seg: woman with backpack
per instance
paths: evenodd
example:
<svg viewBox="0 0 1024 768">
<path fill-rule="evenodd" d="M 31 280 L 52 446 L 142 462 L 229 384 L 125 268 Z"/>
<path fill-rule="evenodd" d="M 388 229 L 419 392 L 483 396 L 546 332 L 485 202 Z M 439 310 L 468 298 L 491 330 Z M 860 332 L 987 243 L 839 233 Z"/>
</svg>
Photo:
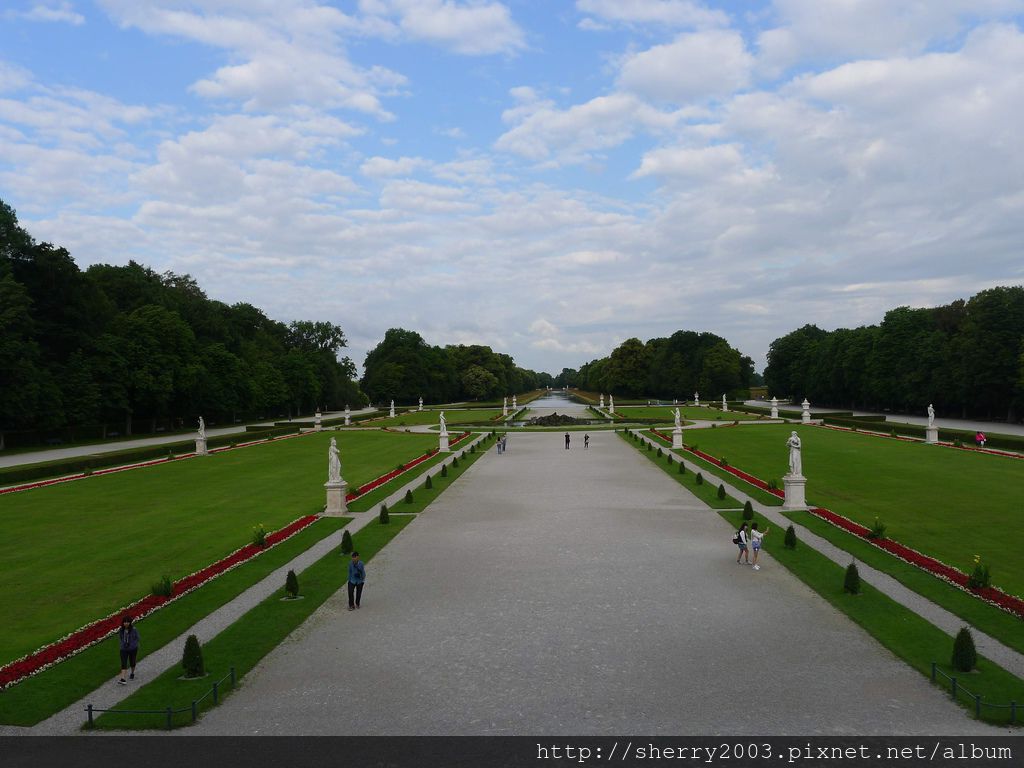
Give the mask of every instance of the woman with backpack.
<svg viewBox="0 0 1024 768">
<path fill-rule="evenodd" d="M 739 551 L 736 562 L 739 564 L 741 561 L 741 557 L 749 565 L 749 555 L 747 545 L 748 540 L 747 535 L 747 525 L 744 521 L 739 529 L 733 542 L 738 545 Z"/>
</svg>

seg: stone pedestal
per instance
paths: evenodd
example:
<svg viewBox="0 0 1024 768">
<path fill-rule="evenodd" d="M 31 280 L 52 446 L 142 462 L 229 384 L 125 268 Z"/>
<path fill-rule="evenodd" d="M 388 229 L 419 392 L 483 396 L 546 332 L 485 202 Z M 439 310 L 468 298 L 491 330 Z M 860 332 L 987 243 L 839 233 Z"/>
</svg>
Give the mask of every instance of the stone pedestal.
<svg viewBox="0 0 1024 768">
<path fill-rule="evenodd" d="M 449 436 L 446 430 L 440 434 L 439 439 L 439 453 L 445 453 L 450 452 Z"/>
<path fill-rule="evenodd" d="M 323 485 L 326 491 L 326 507 L 323 515 L 330 517 L 339 517 L 344 515 L 347 511 L 346 492 L 348 483 L 343 480 L 336 482 L 328 482 Z"/>
<path fill-rule="evenodd" d="M 322 431 L 322 415 L 319 411 L 315 415 L 315 431 L 319 432 Z"/>
<path fill-rule="evenodd" d="M 345 416 L 344 417 L 344 424 L 345 426 L 349 426 L 351 422 L 350 421 L 350 414 L 346 412 Z"/>
<path fill-rule="evenodd" d="M 782 509 L 807 509 L 805 494 L 805 488 L 807 480 L 804 476 L 800 475 L 795 476 L 788 474 L 783 477 L 785 497 Z"/>
<path fill-rule="evenodd" d="M 801 420 L 804 424 L 810 423 L 811 420 L 810 405 L 809 401 L 805 398 L 802 403 L 802 407 Z"/>
<path fill-rule="evenodd" d="M 195 438 L 195 451 L 196 455 L 207 456 L 208 454 L 207 442 L 206 438 Z"/>
<path fill-rule="evenodd" d="M 395 411 L 394 404 L 392 403 L 389 410 L 389 416 L 390 418 L 394 418 L 396 414 L 395 415 Z"/>
<path fill-rule="evenodd" d="M 778 419 L 778 403 L 777 398 L 773 398 L 771 402 L 771 411 L 770 415 L 772 419 Z"/>
<path fill-rule="evenodd" d="M 672 447 L 675 451 L 683 448 L 682 431 L 681 427 L 676 427 L 673 431 L 672 436 L 673 440 L 672 443 Z"/>
<path fill-rule="evenodd" d="M 928 444 L 938 444 L 938 427 L 934 426 L 930 426 L 926 427 L 926 431 L 925 442 Z"/>
<path fill-rule="evenodd" d="M 514 394 L 512 402 L 512 407 L 514 411 L 518 410 L 517 399 L 517 398 Z"/>
</svg>

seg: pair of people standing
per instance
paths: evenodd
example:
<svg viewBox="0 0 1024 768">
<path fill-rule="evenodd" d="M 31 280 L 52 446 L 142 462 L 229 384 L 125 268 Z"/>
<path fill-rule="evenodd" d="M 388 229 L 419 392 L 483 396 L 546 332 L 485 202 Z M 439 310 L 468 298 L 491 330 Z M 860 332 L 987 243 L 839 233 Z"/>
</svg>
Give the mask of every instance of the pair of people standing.
<svg viewBox="0 0 1024 768">
<path fill-rule="evenodd" d="M 565 449 L 568 450 L 570 449 L 570 444 L 571 440 L 570 433 L 566 432 L 564 437 L 565 443 Z M 584 446 L 585 450 L 589 448 L 589 443 L 590 441 L 589 434 L 584 434 Z"/>
<path fill-rule="evenodd" d="M 744 562 L 752 565 L 754 570 L 761 570 L 758 561 L 759 553 L 762 547 L 763 537 L 770 531 L 767 527 L 762 531 L 758 530 L 758 523 L 753 523 L 748 532 L 747 523 L 743 522 L 733 541 L 738 545 L 739 551 L 736 563 Z M 754 552 L 753 562 L 751 563 L 749 557 L 749 548 Z"/>
</svg>

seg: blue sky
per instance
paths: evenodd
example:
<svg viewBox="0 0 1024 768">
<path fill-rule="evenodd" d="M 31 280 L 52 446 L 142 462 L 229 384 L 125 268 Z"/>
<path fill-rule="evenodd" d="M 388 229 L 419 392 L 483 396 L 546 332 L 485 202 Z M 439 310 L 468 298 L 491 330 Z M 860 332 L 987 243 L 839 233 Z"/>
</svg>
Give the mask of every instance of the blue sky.
<svg viewBox="0 0 1024 768">
<path fill-rule="evenodd" d="M 328 319 L 344 327 L 357 363 L 390 326 L 417 329 L 432 343 L 488 343 L 531 368 L 557 371 L 603 355 L 630 335 L 645 339 L 683 328 L 718 332 L 761 364 L 771 340 L 809 321 L 828 328 L 877 322 L 891 306 L 936 304 L 1023 278 L 1024 165 L 1018 133 L 1024 114 L 1024 0 L 776 0 L 706 3 L 689 0 L 63 0 L 9 0 L 0 6 L 0 194 L 37 238 L 66 245 L 81 265 L 140 261 L 157 269 L 192 273 L 213 298 L 255 303 L 277 319 Z"/>
</svg>

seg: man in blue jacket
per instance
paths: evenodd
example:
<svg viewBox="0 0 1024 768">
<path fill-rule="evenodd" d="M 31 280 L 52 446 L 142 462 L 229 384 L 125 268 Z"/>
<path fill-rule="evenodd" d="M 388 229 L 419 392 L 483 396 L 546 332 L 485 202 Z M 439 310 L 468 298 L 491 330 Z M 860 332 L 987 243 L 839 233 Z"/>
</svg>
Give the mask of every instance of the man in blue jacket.
<svg viewBox="0 0 1024 768">
<path fill-rule="evenodd" d="M 348 597 L 349 603 L 348 610 L 353 610 L 360 607 L 361 596 L 366 577 L 365 566 L 361 560 L 358 552 L 353 550 L 348 568 Z"/>
</svg>

